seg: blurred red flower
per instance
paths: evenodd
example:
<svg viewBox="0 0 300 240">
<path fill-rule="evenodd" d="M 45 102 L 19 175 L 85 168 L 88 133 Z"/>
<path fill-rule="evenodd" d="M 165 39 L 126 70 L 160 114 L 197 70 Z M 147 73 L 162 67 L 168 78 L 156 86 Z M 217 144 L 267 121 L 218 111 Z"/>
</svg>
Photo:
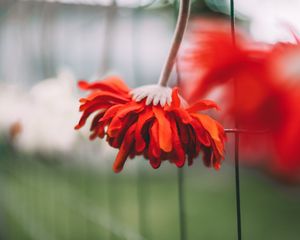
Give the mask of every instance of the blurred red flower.
<svg viewBox="0 0 300 240">
<path fill-rule="evenodd" d="M 198 20 L 193 23 L 190 33 L 190 42 L 179 61 L 181 76 L 180 86 L 183 90 L 183 96 L 191 103 L 199 98 L 202 98 L 218 87 L 222 86 L 221 94 L 224 100 L 223 117 L 235 118 L 235 110 L 238 115 L 240 128 L 246 128 L 252 130 L 269 129 L 269 141 L 274 147 L 272 154 L 271 161 L 256 163 L 286 180 L 300 180 L 300 151 L 297 145 L 297 136 L 300 132 L 299 122 L 300 118 L 300 110 L 296 105 L 300 100 L 299 96 L 300 80 L 300 49 L 299 44 L 279 43 L 275 45 L 269 45 L 253 41 L 238 29 L 235 38 L 235 44 L 233 43 L 231 31 L 229 22 L 218 20 Z M 241 140 L 246 142 L 252 139 L 252 154 L 259 145 L 263 145 L 259 137 L 251 138 L 246 137 Z M 233 91 L 233 79 L 235 83 L 235 91 Z"/>
<path fill-rule="evenodd" d="M 262 78 L 264 61 L 268 52 L 268 47 L 265 45 L 257 46 L 252 44 L 246 34 L 237 29 L 234 45 L 229 22 L 222 20 L 197 19 L 191 23 L 191 27 L 188 36 L 189 42 L 179 61 L 181 73 L 183 80 L 196 83 L 195 85 L 188 84 L 184 82 L 182 86 L 184 97 L 188 100 L 193 101 L 205 95 L 215 87 L 232 80 L 233 77 L 244 78 L 249 83 L 248 79 Z M 251 73 L 250 75 L 245 73 Z M 244 85 L 240 87 L 246 87 Z"/>
<path fill-rule="evenodd" d="M 300 44 L 297 38 L 297 44 L 287 43 L 279 43 L 275 44 L 269 56 L 267 69 L 270 77 L 277 85 L 281 95 L 277 105 L 277 111 L 274 112 L 273 119 L 277 119 L 278 125 L 274 132 L 274 141 L 277 155 L 274 159 L 271 169 L 276 175 L 287 181 L 295 181 L 300 182 L 300 150 L 298 140 L 300 133 L 300 108 L 299 110 L 300 95 Z"/>
<path fill-rule="evenodd" d="M 83 113 L 81 118 L 75 129 L 81 128 L 92 113 L 96 113 L 92 122 L 90 130 L 92 132 L 90 139 L 98 137 L 105 138 L 111 146 L 115 148 L 120 148 L 112 169 L 116 172 L 121 171 L 128 157 L 132 158 L 138 155 L 142 155 L 149 160 L 153 168 L 158 168 L 163 160 L 168 160 L 173 163 L 178 167 L 182 167 L 186 163 L 186 158 L 190 166 L 201 151 L 202 152 L 204 164 L 208 167 L 212 166 L 216 169 L 219 169 L 221 161 L 224 157 L 224 143 L 225 135 L 223 127 L 216 121 L 208 116 L 196 112 L 218 107 L 214 102 L 207 100 L 198 101 L 194 104 L 185 108 L 181 107 L 181 102 L 178 93 L 178 89 L 174 88 L 172 92 L 172 101 L 171 106 L 167 105 L 163 107 L 151 105 L 147 106 L 144 101 L 140 102 L 136 102 L 132 100 L 129 94 L 130 90 L 122 81 L 116 77 L 110 77 L 102 81 L 96 82 L 90 84 L 84 81 L 79 82 L 79 87 L 84 90 L 89 90 L 93 92 L 85 98 L 80 99 L 81 104 L 80 109 Z"/>
</svg>

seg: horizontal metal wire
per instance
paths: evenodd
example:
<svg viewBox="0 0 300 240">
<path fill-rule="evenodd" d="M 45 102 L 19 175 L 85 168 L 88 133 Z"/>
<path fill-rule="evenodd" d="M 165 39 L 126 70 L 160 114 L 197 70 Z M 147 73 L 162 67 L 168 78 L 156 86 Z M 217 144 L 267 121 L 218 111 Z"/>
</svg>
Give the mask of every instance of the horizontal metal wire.
<svg viewBox="0 0 300 240">
<path fill-rule="evenodd" d="M 270 130 L 269 129 L 261 130 L 256 130 L 240 129 L 233 128 L 231 129 L 225 129 L 225 132 L 228 133 L 236 133 L 251 134 L 266 134 L 270 133 Z"/>
</svg>

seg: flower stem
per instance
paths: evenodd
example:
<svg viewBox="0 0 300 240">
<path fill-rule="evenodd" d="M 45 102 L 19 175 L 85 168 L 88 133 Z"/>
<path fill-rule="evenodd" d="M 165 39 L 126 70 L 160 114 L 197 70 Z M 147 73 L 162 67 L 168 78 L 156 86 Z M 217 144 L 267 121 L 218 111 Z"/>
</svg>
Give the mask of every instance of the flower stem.
<svg viewBox="0 0 300 240">
<path fill-rule="evenodd" d="M 165 64 L 163 68 L 159 79 L 158 84 L 162 86 L 167 86 L 168 81 L 174 65 L 179 48 L 186 28 L 190 10 L 190 0 L 180 0 L 180 2 L 178 18 L 173 38 L 169 52 Z"/>
</svg>

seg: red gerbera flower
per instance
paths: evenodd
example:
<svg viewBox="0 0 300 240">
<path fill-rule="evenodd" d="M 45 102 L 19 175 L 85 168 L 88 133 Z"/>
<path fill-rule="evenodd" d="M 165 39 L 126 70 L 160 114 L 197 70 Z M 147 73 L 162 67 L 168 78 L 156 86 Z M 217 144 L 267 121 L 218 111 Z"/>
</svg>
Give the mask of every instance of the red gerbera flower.
<svg viewBox="0 0 300 240">
<path fill-rule="evenodd" d="M 106 136 L 107 141 L 112 147 L 120 149 L 113 166 L 113 169 L 116 173 L 121 171 L 128 157 L 132 158 L 138 155 L 142 155 L 149 160 L 153 168 L 158 168 L 163 160 L 167 160 L 174 164 L 178 167 L 182 167 L 187 161 L 190 166 L 201 151 L 202 152 L 204 164 L 208 167 L 212 166 L 219 170 L 221 161 L 224 157 L 224 143 L 225 135 L 223 127 L 213 119 L 206 115 L 197 112 L 213 108 L 218 109 L 218 106 L 214 102 L 207 100 L 201 100 L 191 106 L 183 107 L 178 93 L 178 89 L 174 88 L 172 92 L 172 101 L 171 105 L 160 106 L 146 105 L 145 101 L 139 102 L 134 102 L 129 94 L 130 90 L 118 77 L 110 77 L 102 81 L 96 82 L 90 84 L 84 81 L 79 82 L 79 87 L 84 90 L 89 90 L 92 92 L 85 98 L 80 99 L 81 104 L 80 109 L 83 113 L 81 118 L 75 129 L 81 128 L 92 113 L 96 113 L 92 122 L 90 129 L 92 133 L 89 139 L 94 139 L 97 137 L 103 138 Z"/>
</svg>

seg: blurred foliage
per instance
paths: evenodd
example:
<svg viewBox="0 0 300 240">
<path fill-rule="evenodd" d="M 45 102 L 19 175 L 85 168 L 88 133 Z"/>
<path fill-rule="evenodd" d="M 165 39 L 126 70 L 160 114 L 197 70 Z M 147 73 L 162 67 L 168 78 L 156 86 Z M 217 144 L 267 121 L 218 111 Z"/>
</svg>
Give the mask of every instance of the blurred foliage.
<svg viewBox="0 0 300 240">
<path fill-rule="evenodd" d="M 122 173 L 117 175 L 99 168 L 83 168 L 58 159 L 47 158 L 35 155 L 17 153 L 8 145 L 2 144 L 0 159 L 0 204 L 1 232 L 3 239 L 25 240 L 46 239 L 71 239 L 75 240 L 92 239 L 139 239 L 139 221 L 137 193 L 138 181 L 142 181 L 145 203 L 146 234 L 144 239 L 179 239 L 176 168 L 167 164 L 158 170 L 143 171 L 143 178 L 138 178 L 134 171 L 130 170 L 130 164 Z M 233 170 L 231 166 L 226 165 L 218 172 L 204 168 L 200 162 L 194 166 L 186 170 L 186 197 L 188 232 L 189 239 L 217 239 L 230 240 L 236 237 L 235 216 L 234 180 Z M 299 236 L 300 213 L 299 196 L 299 189 L 283 187 L 262 177 L 257 173 L 249 170 L 243 169 L 241 173 L 243 234 L 246 239 L 296 240 Z M 108 204 L 108 193 L 112 194 L 113 200 Z M 142 161 L 141 168 L 146 169 L 146 162 Z"/>
</svg>

